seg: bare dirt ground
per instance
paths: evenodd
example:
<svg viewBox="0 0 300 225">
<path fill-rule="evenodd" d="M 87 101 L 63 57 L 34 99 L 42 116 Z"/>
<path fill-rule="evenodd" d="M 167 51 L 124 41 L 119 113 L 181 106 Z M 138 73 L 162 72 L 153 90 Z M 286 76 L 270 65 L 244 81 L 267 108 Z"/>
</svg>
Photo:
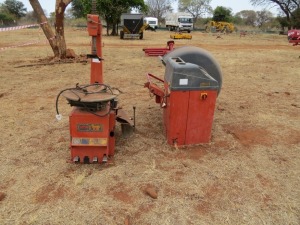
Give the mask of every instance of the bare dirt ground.
<svg viewBox="0 0 300 225">
<path fill-rule="evenodd" d="M 117 126 L 116 152 L 113 163 L 106 165 L 77 165 L 66 162 L 70 159 L 68 114 L 72 110 L 63 97 L 59 102 L 59 108 L 63 118 L 60 122 L 55 119 L 55 102 L 57 94 L 65 88 L 74 87 L 76 83 L 88 84 L 90 77 L 90 65 L 85 63 L 51 64 L 30 66 L 52 55 L 50 47 L 44 42 L 29 46 L 0 50 L 0 104 L 1 131 L 0 144 L 0 224 L 122 224 L 153 225 L 162 224 L 173 225 L 198 224 L 300 224 L 300 89 L 299 48 L 289 45 L 285 36 L 266 34 L 251 34 L 241 37 L 237 34 L 224 35 L 222 38 L 194 31 L 192 40 L 175 40 L 175 46 L 192 45 L 208 50 L 220 64 L 223 74 L 223 86 L 217 101 L 211 143 L 177 149 L 168 145 L 163 134 L 161 110 L 143 86 L 146 81 L 146 73 L 150 72 L 160 77 L 164 76 L 164 67 L 156 57 L 145 57 L 142 47 L 165 47 L 170 35 L 168 31 L 146 31 L 143 40 L 121 40 L 117 37 L 103 36 L 104 82 L 124 92 L 119 97 L 120 104 L 132 115 L 132 107 L 136 105 L 136 132 L 128 138 L 121 137 L 120 127 Z M 38 38 L 45 39 L 39 30 L 28 29 L 0 33 L 0 48 L 26 42 Z M 85 31 L 68 28 L 66 32 L 68 47 L 74 49 L 77 54 L 90 54 L 90 38 Z M 144 192 L 149 186 L 157 192 L 157 199 L 153 199 Z"/>
</svg>

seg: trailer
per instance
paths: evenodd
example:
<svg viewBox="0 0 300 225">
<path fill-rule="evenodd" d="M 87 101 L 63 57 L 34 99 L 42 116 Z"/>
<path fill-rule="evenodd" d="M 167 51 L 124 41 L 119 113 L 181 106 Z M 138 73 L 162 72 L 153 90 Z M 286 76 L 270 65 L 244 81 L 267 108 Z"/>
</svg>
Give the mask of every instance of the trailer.
<svg viewBox="0 0 300 225">
<path fill-rule="evenodd" d="M 166 15 L 166 19 L 165 25 L 166 23 L 166 28 L 170 30 L 171 31 L 179 31 L 177 32 L 183 31 L 187 31 L 189 34 L 193 29 L 193 17 L 191 14 L 187 13 L 177 12 L 179 13 L 170 13 Z"/>
<path fill-rule="evenodd" d="M 144 24 L 148 24 L 149 25 L 149 29 L 153 30 L 155 31 L 158 27 L 158 19 L 154 17 L 145 17 L 144 20 Z"/>
<path fill-rule="evenodd" d="M 144 24 L 143 19 L 143 14 L 131 14 L 123 13 L 121 16 L 121 25 L 122 29 L 120 32 L 120 39 L 130 38 L 131 39 L 136 38 L 143 39 L 143 31 L 149 26 L 148 24 Z"/>
</svg>

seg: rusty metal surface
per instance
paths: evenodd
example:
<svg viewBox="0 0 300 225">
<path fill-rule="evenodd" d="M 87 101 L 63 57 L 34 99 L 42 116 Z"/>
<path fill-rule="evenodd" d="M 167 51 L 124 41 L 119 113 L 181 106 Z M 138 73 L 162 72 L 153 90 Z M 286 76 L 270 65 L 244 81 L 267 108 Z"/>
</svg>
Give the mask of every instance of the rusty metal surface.
<svg viewBox="0 0 300 225">
<path fill-rule="evenodd" d="M 123 123 L 130 124 L 128 125 L 134 126 L 133 121 L 127 114 L 123 109 L 118 109 L 118 111 L 116 119 L 118 122 Z"/>
<path fill-rule="evenodd" d="M 109 101 L 117 97 L 116 96 L 116 95 L 106 92 L 107 91 L 100 86 L 91 86 L 86 88 L 80 89 L 73 89 L 65 91 L 62 95 L 68 100 L 86 102 L 104 102 Z"/>
</svg>

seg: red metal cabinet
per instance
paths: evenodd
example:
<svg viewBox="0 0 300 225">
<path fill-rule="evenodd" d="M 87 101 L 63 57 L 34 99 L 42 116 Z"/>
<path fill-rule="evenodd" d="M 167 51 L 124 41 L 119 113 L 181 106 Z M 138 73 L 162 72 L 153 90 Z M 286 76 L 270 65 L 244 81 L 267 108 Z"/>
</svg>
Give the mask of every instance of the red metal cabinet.
<svg viewBox="0 0 300 225">
<path fill-rule="evenodd" d="M 98 116 L 94 114 L 90 112 L 81 109 L 75 106 L 69 117 L 70 127 L 70 143 L 71 157 L 74 162 L 86 163 L 99 162 L 106 161 L 108 157 L 114 155 L 115 137 L 114 133 L 115 121 L 115 113 L 113 112 L 109 113 L 105 116 L 99 116 L 105 113 L 97 111 Z"/>
<path fill-rule="evenodd" d="M 167 98 L 165 98 L 166 104 L 164 108 L 164 128 L 165 134 L 167 138 L 168 143 L 172 145 L 177 144 L 178 146 L 185 145 L 197 144 L 202 143 L 208 143 L 210 140 L 214 114 L 215 104 L 217 96 L 217 90 L 204 90 L 202 91 L 175 91 L 171 92 Z"/>
</svg>

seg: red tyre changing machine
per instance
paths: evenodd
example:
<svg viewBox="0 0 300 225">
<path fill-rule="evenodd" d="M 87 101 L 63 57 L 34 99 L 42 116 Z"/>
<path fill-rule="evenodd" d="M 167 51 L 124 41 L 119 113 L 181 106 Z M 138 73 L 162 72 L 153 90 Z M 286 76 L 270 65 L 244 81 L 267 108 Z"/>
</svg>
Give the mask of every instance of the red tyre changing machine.
<svg viewBox="0 0 300 225">
<path fill-rule="evenodd" d="M 189 46 L 185 46 L 173 50 L 162 58 L 162 62 L 165 66 L 165 75 L 163 80 L 151 74 L 147 74 L 148 82 L 144 84 L 155 97 L 156 102 L 163 108 L 163 120 L 164 130 L 168 144 L 178 146 L 190 145 L 202 143 L 208 143 L 210 140 L 216 101 L 219 92 L 222 84 L 222 77 L 220 68 L 218 64 L 208 52 L 200 48 Z"/>
<path fill-rule="evenodd" d="M 73 109 L 69 116 L 70 132 L 70 139 L 71 161 L 77 163 L 99 163 L 106 162 L 114 155 L 115 143 L 115 121 L 121 122 L 122 130 L 126 127 L 127 133 L 133 125 L 130 120 L 122 109 L 117 107 L 117 94 L 114 93 L 111 87 L 103 83 L 103 64 L 101 44 L 101 36 L 102 26 L 98 15 L 88 14 L 87 16 L 88 26 L 88 34 L 92 37 L 91 48 L 91 54 L 86 55 L 91 61 L 90 85 L 77 85 L 73 88 L 69 88 L 61 91 L 57 97 L 56 104 L 57 118 L 60 119 L 60 115 L 58 111 L 58 99 L 61 94 L 66 98 Z"/>
</svg>

